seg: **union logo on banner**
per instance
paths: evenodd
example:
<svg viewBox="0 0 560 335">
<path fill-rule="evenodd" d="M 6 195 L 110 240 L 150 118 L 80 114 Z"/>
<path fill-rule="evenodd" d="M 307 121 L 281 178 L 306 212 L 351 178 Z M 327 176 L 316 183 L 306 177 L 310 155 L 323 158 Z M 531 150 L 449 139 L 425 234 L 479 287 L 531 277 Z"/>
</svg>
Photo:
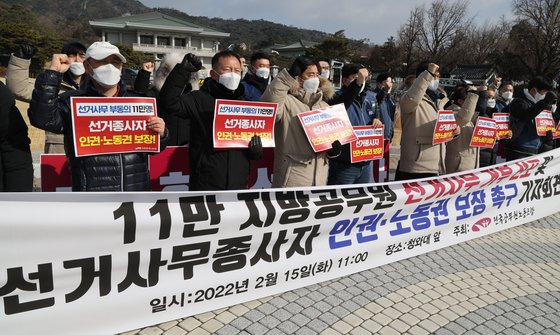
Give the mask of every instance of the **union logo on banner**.
<svg viewBox="0 0 560 335">
<path fill-rule="evenodd" d="M 134 152 L 159 152 L 160 140 L 158 133 L 147 128 L 147 123 L 150 118 L 157 116 L 156 102 L 154 98 L 97 97 L 71 97 L 71 112 L 75 153 L 76 157 L 107 154 Z"/>
</svg>

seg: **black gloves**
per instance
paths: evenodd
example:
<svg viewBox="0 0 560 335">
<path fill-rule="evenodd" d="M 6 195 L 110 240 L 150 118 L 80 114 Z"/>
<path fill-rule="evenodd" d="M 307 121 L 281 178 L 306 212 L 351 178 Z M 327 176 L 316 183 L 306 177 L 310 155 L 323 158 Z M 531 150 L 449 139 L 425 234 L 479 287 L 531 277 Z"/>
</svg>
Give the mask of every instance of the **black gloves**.
<svg viewBox="0 0 560 335">
<path fill-rule="evenodd" d="M 199 71 L 202 67 L 202 63 L 200 59 L 195 55 L 191 53 L 187 53 L 184 57 L 181 63 L 181 65 L 186 71 L 191 72 L 195 72 Z"/>
<path fill-rule="evenodd" d="M 332 148 L 331 149 L 327 151 L 327 157 L 329 158 L 333 158 L 337 157 L 341 154 L 342 148 L 342 147 L 341 143 L 337 140 L 331 144 L 332 146 Z"/>
<path fill-rule="evenodd" d="M 546 104 L 551 105 L 556 104 L 557 102 L 557 95 L 552 91 L 548 91 L 546 95 L 545 96 L 544 100 Z"/>
<path fill-rule="evenodd" d="M 14 57 L 15 56 L 22 59 L 26 59 L 28 60 L 32 58 L 35 54 L 37 50 L 33 45 L 29 44 L 20 44 L 14 53 Z"/>
<path fill-rule="evenodd" d="M 248 148 L 249 159 L 257 161 L 258 160 L 262 157 L 263 151 L 262 144 L 260 136 L 256 135 L 254 135 L 251 139 L 249 143 Z"/>
</svg>

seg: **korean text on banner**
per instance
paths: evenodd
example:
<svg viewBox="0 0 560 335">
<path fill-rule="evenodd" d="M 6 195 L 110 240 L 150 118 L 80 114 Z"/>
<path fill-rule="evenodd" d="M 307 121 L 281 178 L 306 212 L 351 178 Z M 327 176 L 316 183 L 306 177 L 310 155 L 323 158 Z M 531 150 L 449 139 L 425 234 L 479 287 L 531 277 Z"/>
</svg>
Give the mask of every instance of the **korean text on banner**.
<svg viewBox="0 0 560 335">
<path fill-rule="evenodd" d="M 156 102 L 155 98 L 93 97 L 71 97 L 71 112 L 75 153 L 77 157 L 95 155 L 134 152 L 160 152 L 160 139 L 157 132 L 148 129 L 147 122 L 151 117 L 157 116 Z"/>
<path fill-rule="evenodd" d="M 380 159 L 384 157 L 384 125 L 378 128 L 374 128 L 371 126 L 354 126 L 354 132 L 358 139 L 350 143 L 351 147 L 351 163 Z"/>
<path fill-rule="evenodd" d="M 559 122 L 554 133 L 554 139 L 556 139 L 560 138 L 560 122 Z"/>
<path fill-rule="evenodd" d="M 493 119 L 485 117 L 478 117 L 477 121 L 470 143 L 470 147 L 493 148 L 496 140 L 497 128 L 496 121 Z"/>
<path fill-rule="evenodd" d="M 249 142 L 254 135 L 260 136 L 263 147 L 274 147 L 274 126 L 277 104 L 273 103 L 238 101 L 232 100 L 216 99 L 213 128 L 213 136 L 214 148 L 247 148 Z"/>
<path fill-rule="evenodd" d="M 545 110 L 535 117 L 535 124 L 538 137 L 539 136 L 546 136 L 547 131 L 551 130 L 554 134 L 556 129 L 556 128 L 554 119 L 551 111 Z"/>
<path fill-rule="evenodd" d="M 506 137 L 508 134 L 510 130 L 509 125 L 509 113 L 493 113 L 493 118 L 496 122 L 498 139 L 502 139 Z"/>
<path fill-rule="evenodd" d="M 347 114 L 344 104 L 340 104 L 332 106 L 301 113 L 298 116 L 308 140 L 315 152 L 320 152 L 331 149 L 332 143 L 337 140 L 342 144 L 348 143 L 357 139 Z"/>
<path fill-rule="evenodd" d="M 436 124 L 434 130 L 433 141 L 433 145 L 435 145 L 447 142 L 453 139 L 453 132 L 458 126 L 455 120 L 454 112 L 447 110 L 442 110 L 438 112 L 438 116 Z"/>
<path fill-rule="evenodd" d="M 0 240 L 0 329 L 6 334 L 113 334 L 181 318 L 269 296 L 380 266 L 511 228 L 556 213 L 560 196 L 560 148 L 516 161 L 440 177 L 381 184 L 211 192 L 175 192 L 153 193 L 144 192 L 64 193 L 0 193 L 0 229 Z"/>
</svg>

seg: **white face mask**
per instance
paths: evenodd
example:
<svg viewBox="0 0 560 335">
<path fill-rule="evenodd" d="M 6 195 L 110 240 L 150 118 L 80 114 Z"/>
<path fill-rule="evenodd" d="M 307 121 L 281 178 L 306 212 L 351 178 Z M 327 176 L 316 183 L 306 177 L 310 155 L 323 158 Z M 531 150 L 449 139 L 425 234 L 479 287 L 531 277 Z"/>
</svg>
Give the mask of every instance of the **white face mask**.
<svg viewBox="0 0 560 335">
<path fill-rule="evenodd" d="M 487 102 L 487 107 L 491 108 L 495 108 L 496 104 L 496 100 L 494 99 L 488 99 Z"/>
<path fill-rule="evenodd" d="M 551 106 L 551 112 L 554 114 L 556 112 L 557 106 L 556 104 L 555 104 Z"/>
<path fill-rule="evenodd" d="M 220 75 L 219 78 L 218 82 L 224 86 L 228 89 L 233 91 L 237 89 L 241 80 L 241 76 L 238 74 L 234 72 L 229 72 Z"/>
<path fill-rule="evenodd" d="M 318 77 L 314 77 L 308 79 L 303 82 L 303 89 L 308 92 L 313 93 L 317 92 L 317 90 L 319 87 L 320 81 Z"/>
<path fill-rule="evenodd" d="M 100 85 L 106 88 L 110 88 L 118 84 L 121 78 L 121 71 L 112 64 L 106 64 L 93 69 L 93 74 L 92 78 Z"/>
<path fill-rule="evenodd" d="M 537 91 L 534 97 L 535 101 L 538 102 L 544 99 L 545 96 L 541 94 L 538 92 Z"/>
<path fill-rule="evenodd" d="M 265 67 L 260 67 L 255 71 L 255 75 L 258 77 L 266 79 L 269 77 L 270 73 L 270 69 Z"/>
<path fill-rule="evenodd" d="M 69 70 L 73 75 L 77 76 L 80 76 L 84 74 L 85 73 L 85 69 L 83 63 L 81 62 L 74 62 L 69 65 Z"/>
<path fill-rule="evenodd" d="M 327 79 L 329 79 L 330 75 L 330 70 L 322 70 L 320 75 L 324 78 Z"/>
<path fill-rule="evenodd" d="M 439 79 L 436 79 L 432 80 L 428 87 L 431 91 L 437 91 L 437 90 L 439 86 Z"/>
<path fill-rule="evenodd" d="M 508 101 L 512 99 L 513 97 L 513 92 L 507 91 L 506 91 L 502 93 L 502 98 L 503 98 Z"/>
</svg>

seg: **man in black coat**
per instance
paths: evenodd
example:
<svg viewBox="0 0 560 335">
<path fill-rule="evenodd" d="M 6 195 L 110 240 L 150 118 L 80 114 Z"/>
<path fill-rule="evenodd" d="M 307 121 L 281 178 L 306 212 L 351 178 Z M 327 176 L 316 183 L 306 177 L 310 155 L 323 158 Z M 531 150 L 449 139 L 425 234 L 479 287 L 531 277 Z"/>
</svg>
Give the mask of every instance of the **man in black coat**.
<svg viewBox="0 0 560 335">
<path fill-rule="evenodd" d="M 28 136 L 28 128 L 18 109 L 15 105 L 15 97 L 9 90 L 4 83 L 0 82 L 0 191 L 7 192 L 31 192 L 33 189 L 33 172 L 32 159 L 30 149 L 30 140 Z"/>
<path fill-rule="evenodd" d="M 121 80 L 121 71 L 123 64 L 126 60 L 119 51 L 117 47 L 107 42 L 95 42 L 86 50 L 85 70 L 92 79 L 85 87 L 79 90 L 70 91 L 58 96 L 62 77 L 70 65 L 67 56 L 63 54 L 54 55 L 51 68 L 38 76 L 36 82 L 28 113 L 32 124 L 36 127 L 56 133 L 64 134 L 65 149 L 71 168 L 73 191 L 149 191 L 150 185 L 148 166 L 148 154 L 139 152 L 119 154 L 105 154 L 93 156 L 76 157 L 74 149 L 70 102 L 70 97 L 126 97 L 135 96 L 127 91 Z M 167 133 L 163 119 L 153 116 L 147 123 L 148 128 L 158 133 L 160 137 L 161 148 L 165 147 Z"/>
<path fill-rule="evenodd" d="M 196 191 L 203 190 L 220 190 L 245 189 L 249 175 L 250 161 L 260 159 L 262 152 L 261 138 L 255 135 L 250 142 L 248 149 L 230 149 L 226 150 L 214 149 L 213 144 L 213 131 L 214 111 L 216 99 L 243 100 L 244 92 L 243 86 L 239 84 L 241 80 L 241 61 L 236 53 L 227 50 L 217 53 L 212 59 L 212 68 L 209 78 L 206 78 L 200 90 L 181 95 L 182 91 L 192 72 L 197 72 L 202 65 L 199 59 L 193 54 L 186 54 L 181 64 L 176 65 L 168 77 L 160 92 L 158 102 L 168 114 L 176 114 L 180 117 L 191 119 L 191 128 L 189 146 L 190 190 Z"/>
</svg>

